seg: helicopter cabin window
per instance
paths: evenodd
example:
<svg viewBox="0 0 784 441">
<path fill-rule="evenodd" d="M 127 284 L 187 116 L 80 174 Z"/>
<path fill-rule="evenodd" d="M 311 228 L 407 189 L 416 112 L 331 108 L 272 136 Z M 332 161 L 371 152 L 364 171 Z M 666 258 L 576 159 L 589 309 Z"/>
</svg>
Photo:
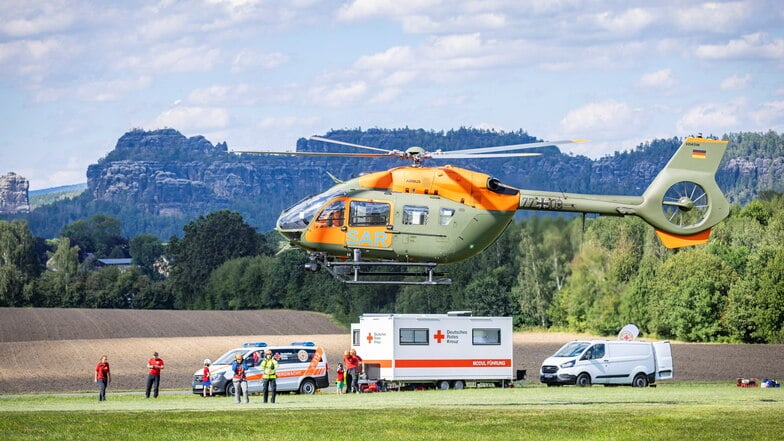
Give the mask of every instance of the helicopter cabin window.
<svg viewBox="0 0 784 441">
<path fill-rule="evenodd" d="M 412 206 L 406 205 L 403 209 L 403 216 L 402 223 L 408 225 L 423 225 L 427 224 L 428 217 L 429 211 L 428 207 L 424 206 Z"/>
<path fill-rule="evenodd" d="M 335 227 L 343 225 L 344 215 L 344 211 L 345 205 L 344 200 L 338 200 L 331 203 L 328 207 L 323 210 L 317 219 L 317 223 L 322 227 Z"/>
<path fill-rule="evenodd" d="M 349 224 L 352 226 L 380 226 L 387 225 L 389 221 L 391 208 L 389 203 L 362 201 L 351 201 L 350 205 Z"/>
<path fill-rule="evenodd" d="M 476 328 L 472 330 L 472 343 L 475 345 L 497 345 L 501 344 L 501 330 L 498 328 Z"/>
<path fill-rule="evenodd" d="M 400 328 L 399 341 L 400 345 L 428 345 L 429 339 L 429 329 L 425 328 Z"/>
<path fill-rule="evenodd" d="M 445 208 L 441 208 L 439 215 L 439 222 L 441 226 L 446 226 L 450 224 L 453 218 L 455 213 L 455 209 Z"/>
</svg>

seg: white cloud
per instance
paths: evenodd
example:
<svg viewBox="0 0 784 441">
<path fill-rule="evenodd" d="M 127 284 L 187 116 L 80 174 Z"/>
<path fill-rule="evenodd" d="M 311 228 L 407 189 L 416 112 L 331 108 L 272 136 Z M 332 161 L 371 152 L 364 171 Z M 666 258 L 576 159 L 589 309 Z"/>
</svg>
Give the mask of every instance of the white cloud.
<svg viewBox="0 0 784 441">
<path fill-rule="evenodd" d="M 369 88 L 367 83 L 363 81 L 355 81 L 351 82 L 341 83 L 336 84 L 316 86 L 310 89 L 309 93 L 312 100 L 328 107 L 340 107 L 346 105 L 355 103 L 363 98 L 367 93 Z"/>
<path fill-rule="evenodd" d="M 747 1 L 738 1 L 734 2 L 705 2 L 695 6 L 688 5 L 684 7 L 677 7 L 668 15 L 681 29 L 692 32 L 697 31 L 704 31 L 722 33 L 734 28 L 745 21 L 751 14 L 755 13 L 754 8 Z"/>
<path fill-rule="evenodd" d="M 209 71 L 222 62 L 222 56 L 221 49 L 204 45 L 200 46 L 178 46 L 161 50 L 156 49 L 149 55 L 132 54 L 116 62 L 115 68 L 119 70 L 133 69 L 142 72 L 161 74 L 166 73 L 185 73 Z"/>
<path fill-rule="evenodd" d="M 239 52 L 235 57 L 232 63 L 232 72 L 234 73 L 257 70 L 258 69 L 272 69 L 277 68 L 287 63 L 290 59 L 287 55 L 277 52 L 272 52 L 266 53 L 260 52 L 250 49 L 246 49 Z"/>
<path fill-rule="evenodd" d="M 643 30 L 649 26 L 656 20 L 656 16 L 649 10 L 638 8 L 633 8 L 619 13 L 609 12 L 603 12 L 595 15 L 596 24 L 600 27 L 616 34 L 635 34 Z"/>
<path fill-rule="evenodd" d="M 672 70 L 668 68 L 654 72 L 643 74 L 638 82 L 638 86 L 646 88 L 663 89 L 669 89 L 676 83 L 672 75 Z"/>
<path fill-rule="evenodd" d="M 361 69 L 395 69 L 405 67 L 414 64 L 414 54 L 412 48 L 405 46 L 395 46 L 389 48 L 384 51 L 379 53 L 360 57 L 354 64 L 354 67 Z"/>
<path fill-rule="evenodd" d="M 766 33 L 755 33 L 742 36 L 741 38 L 731 40 L 725 44 L 719 44 L 713 45 L 709 44 L 697 46 L 695 53 L 697 57 L 702 59 L 719 60 L 767 59 L 774 60 L 780 60 L 784 59 L 784 38 L 770 39 Z"/>
<path fill-rule="evenodd" d="M 773 101 L 769 102 L 765 102 L 760 104 L 759 108 L 749 112 L 749 118 L 753 126 L 751 129 L 760 130 L 771 130 L 784 131 L 784 101 Z"/>
<path fill-rule="evenodd" d="M 350 2 L 342 5 L 337 14 L 338 19 L 344 21 L 353 21 L 382 16 L 386 16 L 397 17 L 407 15 L 415 15 L 416 11 L 428 10 L 440 4 L 442 0 L 354 0 Z"/>
<path fill-rule="evenodd" d="M 212 130 L 224 128 L 228 126 L 230 119 L 228 110 L 224 108 L 198 107 L 175 107 L 162 112 L 150 125 L 157 128 L 168 127 L 175 128 L 182 132 L 202 133 L 208 130 Z"/>
<path fill-rule="evenodd" d="M 737 90 L 746 89 L 751 79 L 751 75 L 747 73 L 744 77 L 740 77 L 736 74 L 726 78 L 722 81 L 720 86 L 722 90 Z"/>
<path fill-rule="evenodd" d="M 26 17 L 16 17 L 12 18 L 7 15 L 0 23 L 0 33 L 13 37 L 25 37 L 61 31 L 70 27 L 75 21 L 75 17 L 72 11 L 53 5 L 42 5 L 40 11 L 35 5 L 31 6 L 28 5 L 29 10 L 16 13 Z"/>
<path fill-rule="evenodd" d="M 503 29 L 508 23 L 505 14 L 494 12 L 481 13 L 448 17 L 443 20 L 437 20 L 430 16 L 424 15 L 413 15 L 402 18 L 402 28 L 405 33 L 416 34 L 439 34 L 465 32 L 475 30 L 480 30 Z"/>
<path fill-rule="evenodd" d="M 77 95 L 81 100 L 86 101 L 106 102 L 119 100 L 133 93 L 148 89 L 152 83 L 151 77 L 147 76 L 142 76 L 134 79 L 121 79 L 100 81 L 96 81 L 83 84 L 78 87 L 76 91 Z"/>
<path fill-rule="evenodd" d="M 250 87 L 246 84 L 239 84 L 235 85 L 216 85 L 204 88 L 195 89 L 190 92 L 187 99 L 188 104 L 202 106 L 209 106 L 235 104 L 247 104 L 255 102 L 256 98 L 254 97 Z"/>
<path fill-rule="evenodd" d="M 677 121 L 676 126 L 678 132 L 694 134 L 699 133 L 723 133 L 739 130 L 739 119 L 737 115 L 738 106 L 732 103 L 718 104 L 709 103 L 691 108 Z"/>
<path fill-rule="evenodd" d="M 589 103 L 579 108 L 569 111 L 560 123 L 562 132 L 573 134 L 601 132 L 612 132 L 627 128 L 634 121 L 632 109 L 625 103 L 612 100 Z"/>
</svg>

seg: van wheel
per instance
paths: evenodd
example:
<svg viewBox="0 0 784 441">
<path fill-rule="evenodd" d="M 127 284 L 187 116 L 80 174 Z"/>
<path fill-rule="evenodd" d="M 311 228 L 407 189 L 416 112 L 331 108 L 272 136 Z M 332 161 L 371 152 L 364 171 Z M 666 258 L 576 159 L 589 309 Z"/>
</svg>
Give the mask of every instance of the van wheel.
<svg viewBox="0 0 784 441">
<path fill-rule="evenodd" d="M 648 380 L 646 375 L 642 373 L 638 373 L 634 378 L 632 382 L 632 386 L 635 387 L 647 387 L 648 385 Z"/>
<path fill-rule="evenodd" d="M 445 380 L 440 380 L 442 381 L 438 381 L 437 385 L 438 389 L 443 390 L 448 390 L 450 387 L 449 382 Z"/>
<path fill-rule="evenodd" d="M 227 384 L 225 390 L 226 396 L 231 397 L 235 396 L 235 391 L 236 393 L 235 387 L 233 382 L 227 382 Z"/>
<path fill-rule="evenodd" d="M 461 390 L 465 388 L 465 383 L 461 380 L 456 380 L 453 384 L 453 388 L 457 390 Z"/>
<path fill-rule="evenodd" d="M 576 385 L 582 387 L 587 387 L 591 386 L 591 379 L 589 374 L 585 373 L 581 373 L 577 378 L 576 381 Z"/>
<path fill-rule="evenodd" d="M 314 381 L 310 379 L 307 379 L 302 382 L 300 386 L 299 391 L 300 394 L 311 395 L 316 393 L 316 386 Z"/>
</svg>

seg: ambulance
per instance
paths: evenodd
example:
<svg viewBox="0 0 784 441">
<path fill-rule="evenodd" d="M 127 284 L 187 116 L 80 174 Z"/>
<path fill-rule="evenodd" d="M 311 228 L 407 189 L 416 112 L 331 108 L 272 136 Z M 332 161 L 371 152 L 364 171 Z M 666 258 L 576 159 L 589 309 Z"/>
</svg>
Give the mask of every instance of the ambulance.
<svg viewBox="0 0 784 441">
<path fill-rule="evenodd" d="M 235 359 L 235 354 L 241 354 L 245 360 L 246 372 L 249 393 L 262 392 L 262 371 L 259 365 L 264 358 L 264 352 L 269 348 L 272 352 L 274 357 L 279 363 L 276 383 L 278 392 L 294 392 L 302 394 L 315 394 L 318 389 L 327 387 L 331 384 L 328 377 L 329 369 L 327 359 L 324 349 L 311 342 L 293 342 L 289 345 L 282 346 L 278 345 L 272 346 L 262 342 L 249 342 L 239 348 L 231 349 L 213 362 L 210 366 L 210 375 L 214 394 L 224 394 L 228 396 L 233 396 L 235 392 L 232 381 L 233 373 L 231 366 Z M 202 394 L 203 367 L 195 372 L 192 381 L 192 390 L 194 394 Z"/>
<path fill-rule="evenodd" d="M 470 312 L 461 311 L 444 314 L 364 314 L 359 317 L 359 323 L 351 324 L 352 347 L 362 359 L 366 376 L 365 382 L 381 383 L 384 388 L 415 388 L 462 389 L 469 385 L 477 386 L 486 384 L 504 387 L 513 380 L 513 330 L 511 317 L 473 317 Z"/>
</svg>

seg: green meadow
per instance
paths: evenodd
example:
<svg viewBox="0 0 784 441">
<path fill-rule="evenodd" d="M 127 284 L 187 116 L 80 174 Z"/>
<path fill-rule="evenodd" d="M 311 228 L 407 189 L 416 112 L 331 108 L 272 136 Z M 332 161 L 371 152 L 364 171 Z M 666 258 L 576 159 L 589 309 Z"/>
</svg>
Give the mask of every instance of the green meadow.
<svg viewBox="0 0 784 441">
<path fill-rule="evenodd" d="M 487 388 L 444 391 L 417 391 L 343 395 L 327 392 L 311 396 L 279 395 L 277 404 L 263 404 L 260 396 L 250 396 L 250 404 L 235 405 L 232 398 L 221 397 L 205 398 L 180 392 L 163 393 L 158 399 L 145 399 L 141 394 L 109 392 L 107 402 L 98 402 L 95 394 L 61 395 L 21 395 L 0 397 L 0 431 L 4 440 L 81 440 L 85 439 L 162 440 L 522 440 L 784 440 L 784 392 L 780 389 L 742 389 L 729 384 L 668 383 L 655 388 L 635 389 L 629 387 L 549 388 L 535 385 L 506 389 Z"/>
</svg>

